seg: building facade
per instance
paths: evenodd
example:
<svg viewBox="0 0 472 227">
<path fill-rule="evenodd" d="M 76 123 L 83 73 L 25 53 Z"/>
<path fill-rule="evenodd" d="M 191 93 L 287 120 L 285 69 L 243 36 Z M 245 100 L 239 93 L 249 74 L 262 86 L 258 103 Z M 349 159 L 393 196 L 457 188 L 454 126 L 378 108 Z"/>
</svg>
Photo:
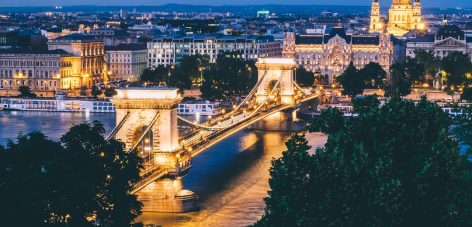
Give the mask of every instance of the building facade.
<svg viewBox="0 0 472 227">
<path fill-rule="evenodd" d="M 67 59 L 67 64 L 71 66 L 62 76 L 61 81 L 61 89 L 78 89 L 82 86 L 90 88 L 94 85 L 108 81 L 107 74 L 106 58 L 103 41 L 98 40 L 91 36 L 87 36 L 79 34 L 73 34 L 48 41 L 48 50 L 63 50 L 73 55 L 73 57 Z"/>
<path fill-rule="evenodd" d="M 298 65 L 318 74 L 325 74 L 329 76 L 331 83 L 337 75 L 338 76 L 344 72 L 352 61 L 358 70 L 371 62 L 379 63 L 388 73 L 391 64 L 399 57 L 394 56 L 396 45 L 395 43 L 396 39 L 390 35 L 385 33 L 367 36 L 363 36 L 347 35 L 343 28 L 333 28 L 328 34 L 320 35 L 296 35 L 292 32 L 286 33 L 284 43 L 284 49 L 283 53 L 285 57 L 290 57 L 294 58 Z"/>
<path fill-rule="evenodd" d="M 422 10 L 420 0 L 414 0 L 413 5 L 411 0 L 393 0 L 388 16 L 388 22 L 386 27 L 384 21 L 382 21 L 380 10 L 380 5 L 378 0 L 373 0 L 372 4 L 371 15 L 370 32 L 382 32 L 386 29 L 388 33 L 397 36 L 402 36 L 412 30 L 424 30 L 426 27 L 422 19 Z"/>
<path fill-rule="evenodd" d="M 423 50 L 434 54 L 434 56 L 441 58 L 448 56 L 451 52 L 461 52 L 467 54 L 472 57 L 472 36 L 467 36 L 458 26 L 452 25 L 445 25 L 438 31 L 436 35 L 429 35 L 421 37 L 417 37 L 413 39 L 407 41 L 407 47 L 406 54 L 408 57 L 415 58 L 415 51 L 419 50 Z"/>
<path fill-rule="evenodd" d="M 119 81 L 123 80 L 132 81 L 138 81 L 140 76 L 142 72 L 146 69 L 148 60 L 148 53 L 147 48 L 145 44 L 121 44 L 117 46 L 106 47 L 106 51 L 108 64 L 109 76 L 109 81 Z"/>
<path fill-rule="evenodd" d="M 5 49 L 0 51 L 0 96 L 15 96 L 19 94 L 18 90 L 20 86 L 28 86 L 36 95 L 45 97 L 50 96 L 54 96 L 56 91 L 60 89 L 61 72 L 68 67 L 67 60 L 70 56 L 67 52 L 60 50 L 48 51 L 44 51 L 24 49 Z"/>
<path fill-rule="evenodd" d="M 195 55 L 208 55 L 211 62 L 214 62 L 219 54 L 227 52 L 237 51 L 241 53 L 241 57 L 247 60 L 254 60 L 259 58 L 274 57 L 280 56 L 282 52 L 281 42 L 277 41 L 271 36 L 256 36 L 252 35 L 236 37 L 229 36 L 198 35 L 200 36 L 184 36 L 160 37 L 148 43 L 148 65 L 151 69 L 161 65 L 166 66 L 172 65 L 180 63 L 184 56 Z"/>
</svg>

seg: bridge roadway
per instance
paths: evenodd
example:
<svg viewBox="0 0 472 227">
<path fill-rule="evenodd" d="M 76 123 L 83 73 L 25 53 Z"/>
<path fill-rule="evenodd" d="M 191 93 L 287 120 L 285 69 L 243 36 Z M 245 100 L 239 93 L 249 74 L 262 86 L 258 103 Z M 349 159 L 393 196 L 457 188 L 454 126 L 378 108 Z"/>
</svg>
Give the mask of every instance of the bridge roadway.
<svg viewBox="0 0 472 227">
<path fill-rule="evenodd" d="M 191 156 L 193 157 L 219 142 L 250 125 L 275 113 L 288 109 L 293 108 L 302 103 L 316 98 L 320 96 L 318 92 L 302 99 L 295 101 L 295 104 L 287 105 L 289 104 L 276 104 L 269 106 L 262 110 L 247 114 L 245 111 L 243 111 L 234 115 L 225 115 L 226 119 L 215 119 L 219 122 L 214 126 L 215 130 L 211 130 L 201 129 L 193 132 L 191 136 L 187 136 L 187 138 L 183 139 L 181 149 L 174 151 L 178 154 L 185 152 L 191 152 Z M 157 166 L 149 165 L 141 174 L 142 180 L 135 184 L 131 193 L 136 193 L 149 184 L 158 179 L 167 175 L 167 171 Z"/>
</svg>

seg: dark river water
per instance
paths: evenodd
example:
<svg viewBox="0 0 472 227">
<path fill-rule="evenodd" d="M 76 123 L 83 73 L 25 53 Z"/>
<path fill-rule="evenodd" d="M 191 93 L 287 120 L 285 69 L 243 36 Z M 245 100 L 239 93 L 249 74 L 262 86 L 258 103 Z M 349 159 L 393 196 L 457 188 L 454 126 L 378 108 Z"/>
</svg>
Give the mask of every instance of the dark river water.
<svg viewBox="0 0 472 227">
<path fill-rule="evenodd" d="M 291 131 L 242 130 L 193 158 L 191 171 L 183 179 L 184 187 L 200 195 L 201 211 L 182 214 L 143 213 L 137 220 L 147 224 L 166 226 L 247 226 L 259 220 L 263 213 L 265 206 L 263 200 L 269 189 L 268 181 L 269 177 L 269 170 L 272 158 L 278 158 L 285 149 L 285 142 L 289 139 Z M 0 144 L 5 145 L 8 139 L 14 139 L 20 133 L 27 133 L 33 131 L 41 131 L 53 139 L 58 139 L 73 125 L 87 121 L 100 120 L 109 132 L 115 125 L 115 115 L 108 113 L 104 114 L 88 113 L 61 113 L 5 111 L 0 111 Z M 326 137 L 318 133 L 311 133 L 306 136 L 313 148 L 321 146 L 326 142 Z M 305 123 L 295 119 L 294 125 L 302 128 Z M 277 125 L 280 120 L 275 118 L 267 122 Z"/>
</svg>

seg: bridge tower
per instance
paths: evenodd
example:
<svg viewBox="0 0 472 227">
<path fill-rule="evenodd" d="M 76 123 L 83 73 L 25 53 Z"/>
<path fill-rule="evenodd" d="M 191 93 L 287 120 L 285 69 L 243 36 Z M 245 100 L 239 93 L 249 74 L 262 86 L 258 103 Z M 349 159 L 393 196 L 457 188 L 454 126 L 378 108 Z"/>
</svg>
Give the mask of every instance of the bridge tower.
<svg viewBox="0 0 472 227">
<path fill-rule="evenodd" d="M 167 170 L 171 174 L 179 175 L 179 173 L 187 169 L 190 165 L 190 155 L 183 155 L 179 148 L 179 136 L 177 122 L 177 107 L 181 100 L 178 89 L 161 87 L 155 88 L 123 88 L 117 90 L 117 95 L 110 101 L 116 106 L 116 120 L 117 130 L 115 138 L 120 140 L 126 144 L 126 150 L 137 149 L 145 160 L 147 165 L 157 165 Z"/>
<path fill-rule="evenodd" d="M 294 70 L 296 69 L 297 65 L 293 58 L 260 58 L 256 64 L 258 71 L 258 79 L 260 83 L 256 93 L 257 97 L 257 101 L 260 103 L 264 102 L 269 94 L 272 88 L 272 86 L 276 85 L 278 80 L 281 79 L 278 85 L 280 89 L 279 94 L 282 104 L 295 104 L 294 95 L 295 95 L 293 82 L 294 76 Z"/>
<path fill-rule="evenodd" d="M 164 212 L 184 212 L 194 210 L 198 207 L 198 195 L 182 188 L 181 177 L 191 167 L 191 153 L 180 148 L 177 121 L 177 107 L 181 100 L 177 88 L 153 88 L 125 88 L 117 90 L 117 95 L 110 101 L 116 106 L 116 127 L 110 136 L 120 140 L 126 144 L 126 150 L 136 149 L 144 162 L 144 168 L 141 173 L 142 176 L 148 176 L 154 173 L 162 173 L 165 177 L 156 181 L 150 180 L 136 192 L 139 200 L 144 203 L 143 211 Z"/>
</svg>

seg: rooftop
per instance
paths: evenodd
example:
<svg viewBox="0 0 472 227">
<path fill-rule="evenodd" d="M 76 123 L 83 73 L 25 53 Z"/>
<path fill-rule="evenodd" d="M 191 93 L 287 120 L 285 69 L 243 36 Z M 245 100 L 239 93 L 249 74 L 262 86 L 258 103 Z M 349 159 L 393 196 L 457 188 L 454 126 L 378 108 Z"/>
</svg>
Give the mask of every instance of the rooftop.
<svg viewBox="0 0 472 227">
<path fill-rule="evenodd" d="M 203 34 L 201 35 L 184 35 L 164 36 L 160 36 L 155 38 L 154 40 L 165 41 L 163 42 L 180 41 L 193 41 L 191 40 L 197 41 L 214 40 L 218 41 L 231 42 L 245 42 L 249 41 L 258 42 L 273 42 L 275 37 L 266 35 L 265 36 L 259 35 L 253 35 L 231 36 L 218 35 L 208 34 Z"/>
<path fill-rule="evenodd" d="M 80 34 L 72 34 L 64 36 L 51 40 L 48 41 L 52 42 L 103 42 L 93 37 L 95 36 L 91 36 Z"/>
<path fill-rule="evenodd" d="M 126 44 L 122 43 L 117 46 L 106 46 L 105 49 L 107 51 L 125 51 L 142 50 L 147 50 L 147 45 L 145 44 L 138 43 L 134 43 Z"/>
<path fill-rule="evenodd" d="M 25 54 L 44 55 L 71 55 L 65 51 L 60 49 L 54 50 L 38 50 L 22 48 L 13 48 L 9 49 L 0 49 L 0 54 Z"/>
</svg>

